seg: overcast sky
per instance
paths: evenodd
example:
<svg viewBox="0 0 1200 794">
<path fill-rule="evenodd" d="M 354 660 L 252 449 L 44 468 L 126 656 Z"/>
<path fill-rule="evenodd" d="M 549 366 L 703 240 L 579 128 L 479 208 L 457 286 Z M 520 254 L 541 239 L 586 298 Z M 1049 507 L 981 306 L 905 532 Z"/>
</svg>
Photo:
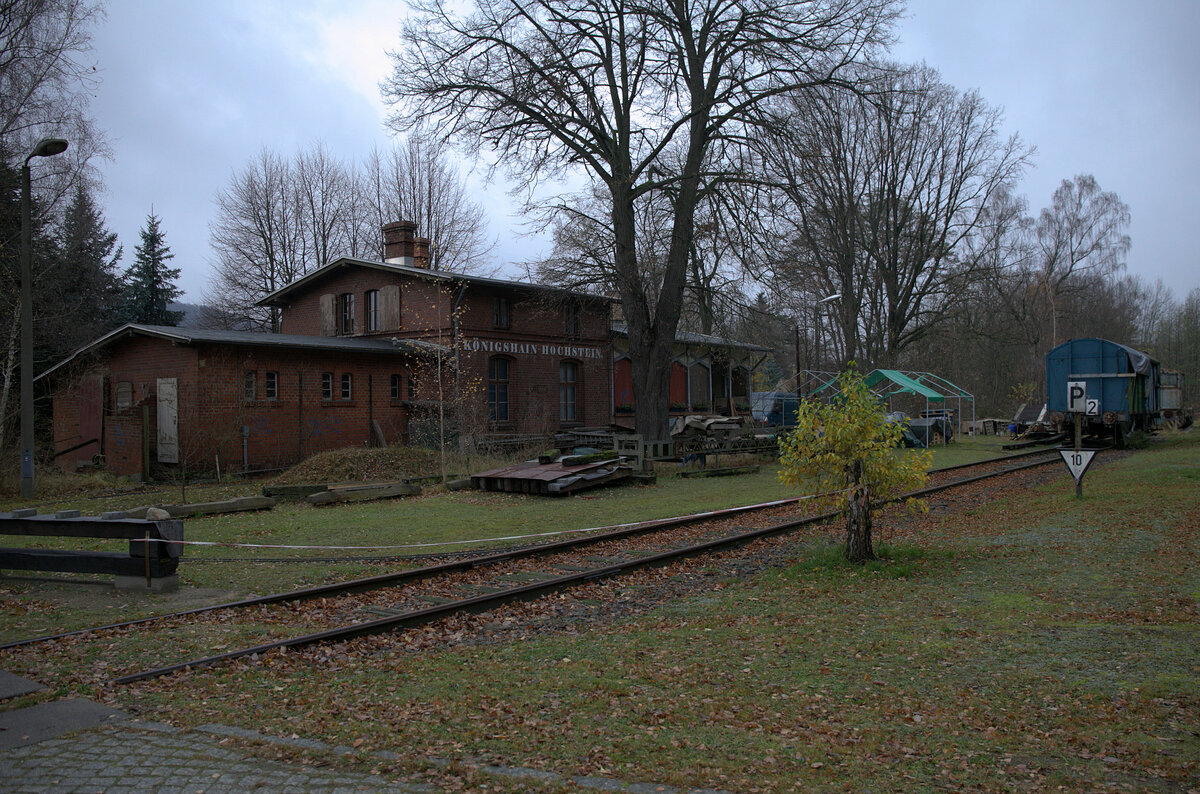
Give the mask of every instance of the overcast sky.
<svg viewBox="0 0 1200 794">
<path fill-rule="evenodd" d="M 396 46 L 404 4 L 379 0 L 205 0 L 108 0 L 108 19 L 95 32 L 93 53 L 102 77 L 92 103 L 93 116 L 112 141 L 114 157 L 102 165 L 106 193 L 101 198 L 108 224 L 124 244 L 126 268 L 150 208 L 159 215 L 189 302 L 201 302 L 212 262 L 208 231 L 217 191 L 264 146 L 286 157 L 320 139 L 341 159 L 360 159 L 374 144 L 389 145 L 377 83 L 391 70 L 385 50 Z M 1007 129 L 1036 147 L 1035 165 L 1018 188 L 1035 211 L 1047 204 L 1062 179 L 1091 172 L 1104 190 L 1114 191 L 1132 208 L 1130 271 L 1151 281 L 1162 278 L 1179 298 L 1200 284 L 1194 228 L 1200 218 L 1200 87 L 1200 50 L 1192 41 L 1200 26 L 1200 2 L 1008 0 L 989 4 L 956 0 L 911 0 L 892 56 L 905 62 L 925 61 L 959 89 L 978 89 L 987 101 L 1004 109 Z M 504 186 L 470 179 L 489 213 L 500 267 L 543 253 L 544 241 L 521 236 L 521 219 L 512 216 Z"/>
</svg>

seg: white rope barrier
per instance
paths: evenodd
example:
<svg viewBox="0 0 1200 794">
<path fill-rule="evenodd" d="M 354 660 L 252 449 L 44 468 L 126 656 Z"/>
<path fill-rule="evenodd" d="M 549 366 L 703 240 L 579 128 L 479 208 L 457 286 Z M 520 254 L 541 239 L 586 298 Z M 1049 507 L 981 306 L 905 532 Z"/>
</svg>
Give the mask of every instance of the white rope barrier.
<svg viewBox="0 0 1200 794">
<path fill-rule="evenodd" d="M 752 509 L 762 509 L 796 503 L 847 492 L 848 489 L 765 502 L 752 505 L 644 521 L 594 527 L 506 536 L 406 544 L 368 546 L 260 544 L 214 541 L 201 541 L 150 539 L 149 542 L 196 546 L 298 550 L 351 551 L 379 551 L 426 548 L 473 544 L 587 533 L 612 531 L 637 527 L 648 527 L 680 520 L 700 520 Z M 141 538 L 133 541 L 147 542 Z"/>
</svg>

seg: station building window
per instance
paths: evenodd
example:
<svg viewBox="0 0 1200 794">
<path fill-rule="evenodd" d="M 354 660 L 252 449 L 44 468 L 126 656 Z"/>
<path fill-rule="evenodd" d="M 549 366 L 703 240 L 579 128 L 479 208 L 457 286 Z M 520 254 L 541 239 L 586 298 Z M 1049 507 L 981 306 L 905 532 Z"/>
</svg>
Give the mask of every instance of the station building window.
<svg viewBox="0 0 1200 794">
<path fill-rule="evenodd" d="M 133 404 L 133 392 L 132 383 L 128 381 L 121 381 L 116 383 L 115 410 L 120 411 L 129 409 Z"/>
<path fill-rule="evenodd" d="M 509 297 L 498 296 L 494 298 L 494 327 L 498 328 L 507 329 L 511 327 L 510 322 L 510 311 L 511 307 Z"/>
<path fill-rule="evenodd" d="M 376 331 L 380 330 L 379 290 L 369 290 L 365 292 L 365 326 L 367 331 Z"/>
<path fill-rule="evenodd" d="M 352 373 L 343 373 L 341 376 L 341 388 L 340 392 L 342 400 L 352 400 Z"/>
<path fill-rule="evenodd" d="M 256 400 L 256 371 L 245 371 L 243 382 L 243 399 L 248 402 Z"/>
<path fill-rule="evenodd" d="M 560 408 L 560 421 L 567 422 L 573 422 L 578 420 L 577 402 L 579 365 L 574 361 L 562 361 L 560 365 L 560 381 L 559 386 Z"/>
<path fill-rule="evenodd" d="M 398 374 L 392 374 L 390 377 L 390 400 L 397 401 L 401 399 L 401 376 Z"/>
<path fill-rule="evenodd" d="M 355 311 L 354 300 L 355 297 L 353 293 L 343 293 L 338 296 L 338 309 L 339 327 L 340 333 L 346 335 L 353 334 L 355 326 L 354 321 L 354 315 Z"/>
<path fill-rule="evenodd" d="M 510 375 L 510 360 L 502 357 L 493 357 L 488 360 L 487 387 L 489 417 L 492 422 L 508 422 L 510 415 L 509 395 Z"/>
<path fill-rule="evenodd" d="M 321 376 L 321 395 L 323 400 L 333 400 L 333 374 L 329 372 L 324 372 Z"/>
<path fill-rule="evenodd" d="M 568 337 L 578 337 L 581 332 L 581 321 L 580 317 L 581 313 L 580 305 L 575 301 L 568 301 L 564 306 L 564 334 Z"/>
<path fill-rule="evenodd" d="M 278 381 L 278 372 L 274 371 L 266 371 L 265 376 L 264 389 L 265 399 L 270 400 L 277 400 L 279 396 Z"/>
</svg>

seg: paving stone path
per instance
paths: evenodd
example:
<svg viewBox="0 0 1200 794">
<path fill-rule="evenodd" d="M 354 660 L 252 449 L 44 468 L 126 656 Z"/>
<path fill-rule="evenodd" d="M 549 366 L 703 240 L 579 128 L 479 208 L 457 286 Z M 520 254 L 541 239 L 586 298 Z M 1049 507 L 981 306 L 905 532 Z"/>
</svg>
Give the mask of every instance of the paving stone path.
<svg viewBox="0 0 1200 794">
<path fill-rule="evenodd" d="M 282 746 L 357 756 L 368 762 L 394 760 L 398 756 L 388 752 L 358 753 L 354 748 L 330 745 L 311 739 L 270 736 L 246 729 L 221 725 L 203 725 L 189 731 L 158 723 L 116 718 L 72 733 L 0 748 L 0 791 L 33 794 L 69 792 L 184 792 L 199 794 L 222 794 L 257 790 L 271 792 L 401 792 L 407 794 L 442 791 L 433 785 L 389 779 L 376 775 L 339 771 L 259 758 L 219 743 L 230 736 Z M 568 777 L 536 769 L 459 762 L 463 766 L 519 784 L 556 783 L 572 789 L 623 792 L 630 794 L 731 794 L 717 789 L 682 789 L 660 784 L 630 782 L 598 776 Z M 440 759 L 428 759 L 433 766 L 447 766 L 450 762 Z"/>
<path fill-rule="evenodd" d="M 0 790 L 10 792 L 154 792 L 170 791 L 218 794 L 259 790 L 275 792 L 405 792 L 434 791 L 433 787 L 400 783 L 376 776 L 320 769 L 251 757 L 237 750 L 220 746 L 221 735 L 198 731 L 185 731 L 154 723 L 125 722 L 104 725 L 70 736 L 53 738 L 0 752 Z"/>
<path fill-rule="evenodd" d="M 0 712 L 0 792 L 187 792 L 197 794 L 219 794 L 257 790 L 276 792 L 439 792 L 434 785 L 386 779 L 382 776 L 317 768 L 309 765 L 262 759 L 220 744 L 229 737 L 285 747 L 353 757 L 367 763 L 398 760 L 397 754 L 385 751 L 365 752 L 300 737 L 274 737 L 243 728 L 213 724 L 186 730 L 161 723 L 135 720 L 122 711 L 89 700 L 67 698 Z M 536 769 L 459 762 L 464 767 L 518 783 L 556 783 L 568 787 L 635 794 L 685 794 L 675 787 L 592 776 L 567 777 Z M 42 689 L 37 683 L 0 671 L 0 701 Z M 686 794 L 729 794 L 711 789 L 692 789 Z M 447 760 L 429 758 L 427 763 L 438 768 L 451 765 Z"/>
</svg>

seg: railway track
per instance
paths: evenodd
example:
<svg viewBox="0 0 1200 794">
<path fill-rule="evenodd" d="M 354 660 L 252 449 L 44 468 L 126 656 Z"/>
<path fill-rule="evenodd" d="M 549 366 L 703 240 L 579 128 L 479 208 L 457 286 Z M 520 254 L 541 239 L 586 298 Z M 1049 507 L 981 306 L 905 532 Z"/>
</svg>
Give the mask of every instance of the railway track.
<svg viewBox="0 0 1200 794">
<path fill-rule="evenodd" d="M 487 612 L 508 603 L 530 601 L 588 583 L 741 546 L 765 538 L 786 534 L 836 518 L 836 513 L 814 511 L 800 498 L 681 517 L 644 522 L 586 536 L 521 548 L 513 548 L 392 573 L 0 645 L 0 650 L 15 653 L 60 642 L 80 654 L 83 647 L 132 641 L 145 648 L 145 669 L 119 672 L 109 683 L 125 684 L 283 649 L 337 642 L 429 624 L 454 615 Z M 1058 451 L 1051 449 L 932 471 L 930 485 L 900 498 L 920 498 L 978 481 L 1059 461 Z M 219 650 L 230 645 L 235 649 L 173 662 L 194 649 Z M 107 678 L 112 665 L 99 667 Z"/>
</svg>

